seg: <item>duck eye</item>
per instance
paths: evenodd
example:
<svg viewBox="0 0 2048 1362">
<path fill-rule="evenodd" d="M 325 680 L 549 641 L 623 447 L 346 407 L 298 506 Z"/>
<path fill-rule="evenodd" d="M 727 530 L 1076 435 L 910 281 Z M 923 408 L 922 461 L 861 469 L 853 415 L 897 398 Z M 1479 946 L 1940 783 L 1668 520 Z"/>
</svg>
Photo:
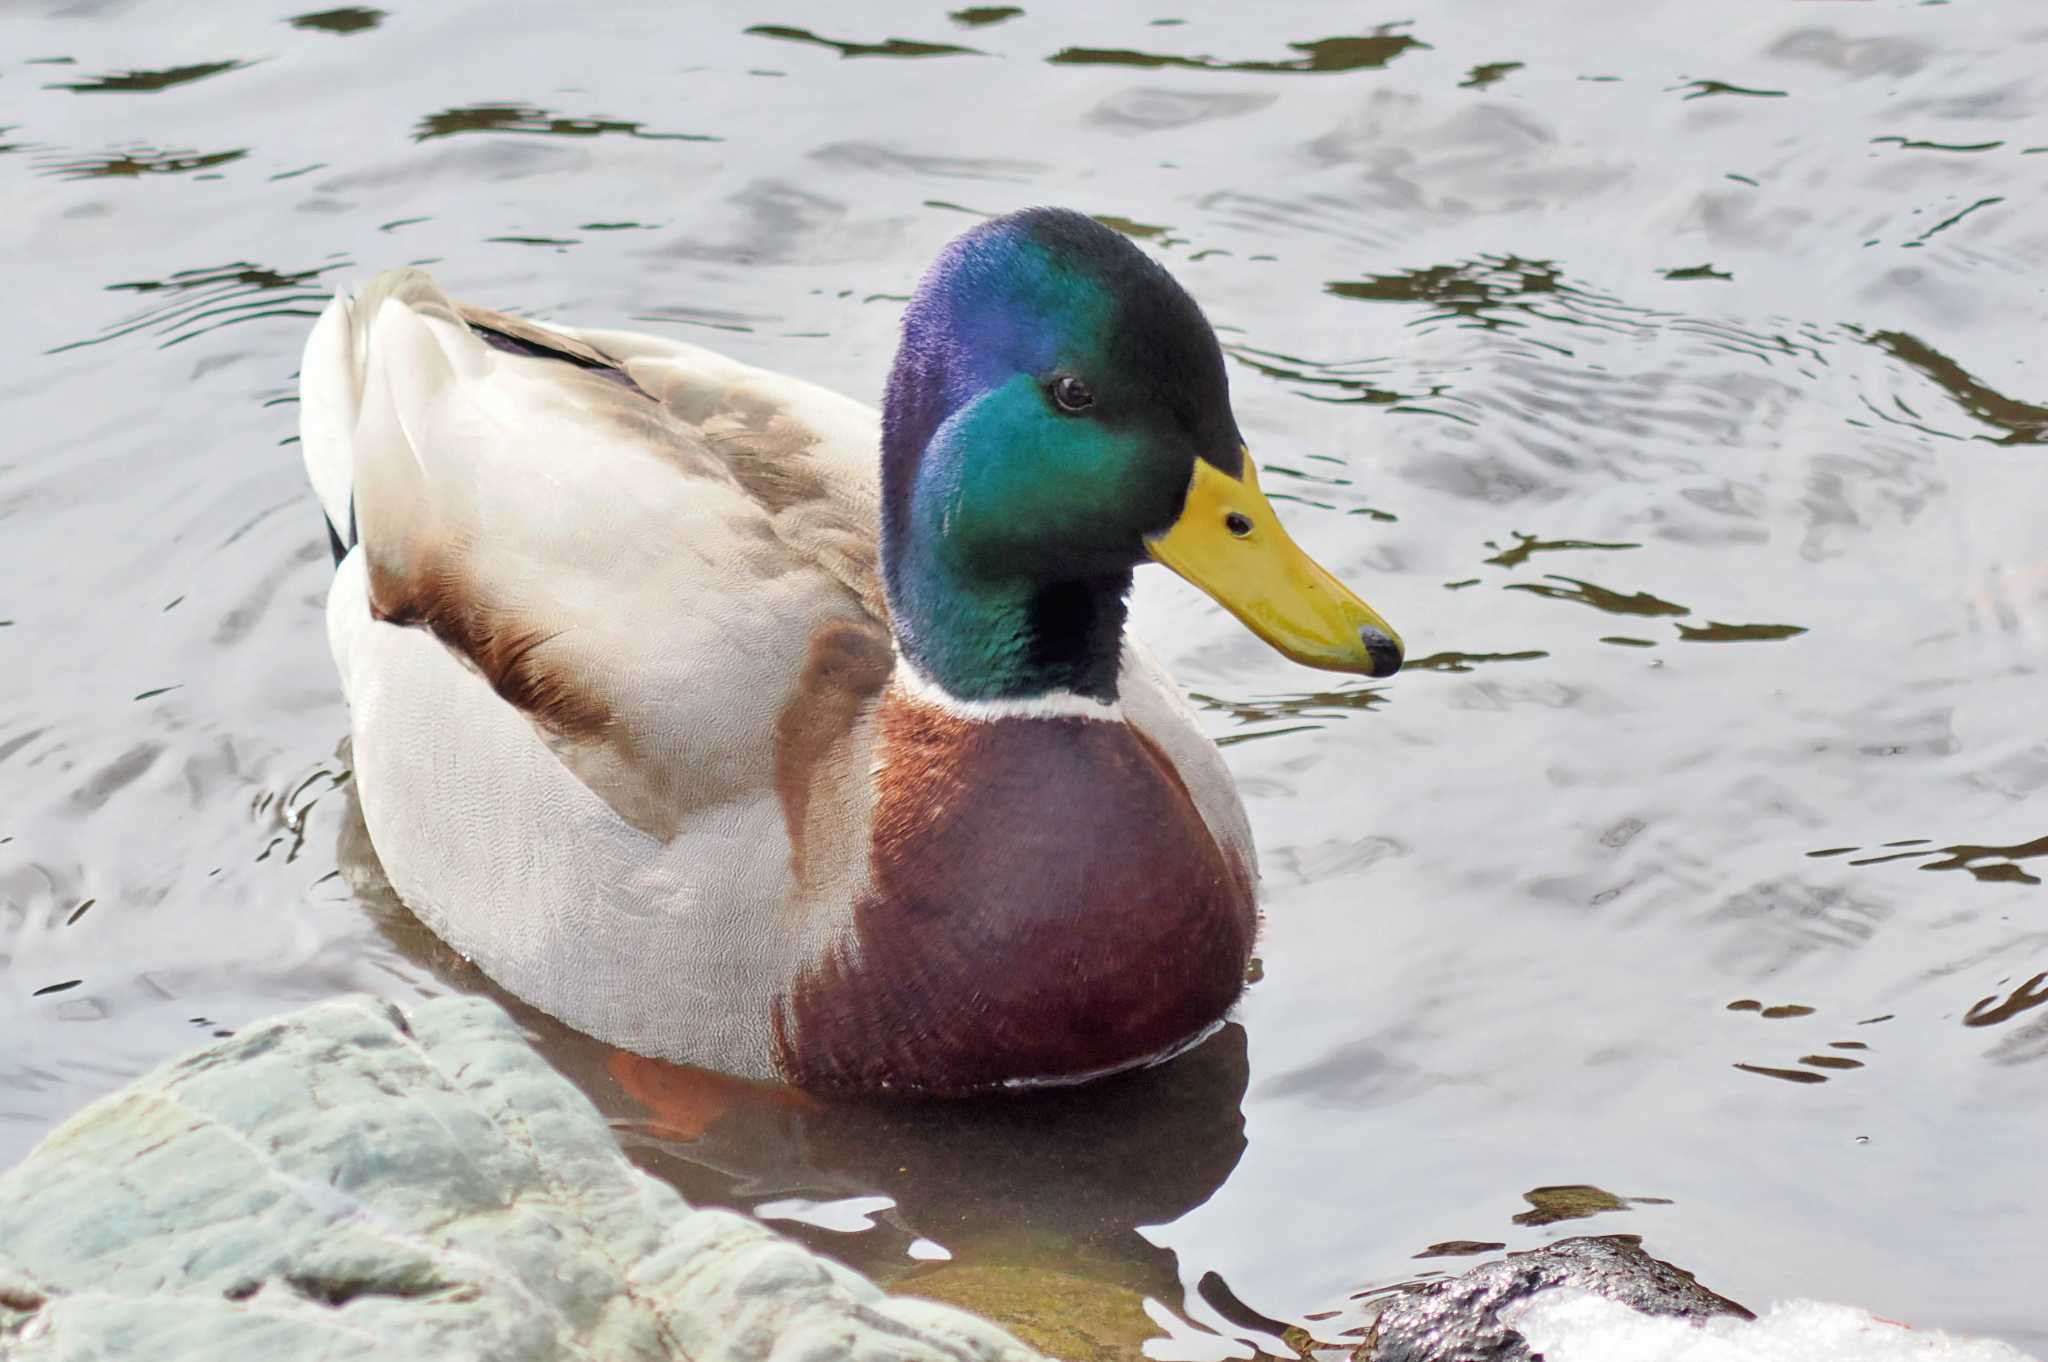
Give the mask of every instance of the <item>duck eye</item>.
<svg viewBox="0 0 2048 1362">
<path fill-rule="evenodd" d="M 1250 518 L 1241 512 L 1231 511 L 1225 516 L 1225 526 L 1231 535 L 1241 538 L 1250 534 L 1253 528 L 1253 524 Z"/>
<path fill-rule="evenodd" d="M 1062 375 L 1051 382 L 1048 390 L 1055 404 L 1064 412 L 1077 413 L 1091 407 L 1095 400 L 1091 389 L 1082 381 L 1070 375 Z"/>
</svg>

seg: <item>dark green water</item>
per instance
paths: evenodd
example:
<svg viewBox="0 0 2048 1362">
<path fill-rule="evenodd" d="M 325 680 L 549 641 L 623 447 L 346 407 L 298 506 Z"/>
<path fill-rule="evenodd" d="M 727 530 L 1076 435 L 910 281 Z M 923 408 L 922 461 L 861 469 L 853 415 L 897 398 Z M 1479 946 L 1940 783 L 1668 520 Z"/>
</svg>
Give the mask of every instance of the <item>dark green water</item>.
<svg viewBox="0 0 2048 1362">
<path fill-rule="evenodd" d="M 1244 790 L 1265 860 L 1262 975 L 1224 1036 L 1161 1074 L 1003 1109 L 880 1113 L 741 1104 L 694 1140 L 660 1134 L 591 1049 L 535 1020 L 549 1050 L 617 1119 L 637 1157 L 695 1198 L 857 1224 L 807 1239 L 881 1276 L 931 1271 L 929 1245 L 1028 1294 L 1098 1288 L 1170 1358 L 1245 1356 L 1292 1323 L 1339 1336 L 1354 1292 L 1475 1261 L 1426 1250 L 1625 1230 L 1745 1303 L 1813 1295 L 2048 1351 L 2048 1159 L 2048 889 L 2048 275 L 2048 13 L 2033 3 L 1231 5 L 957 11 L 897 5 L 413 5 L 334 11 L 85 1 L 0 12 L 0 846 L 0 1163 L 93 1096 L 213 1032 L 342 988 L 413 999 L 464 981 L 367 881 L 336 749 L 347 728 L 323 637 L 326 544 L 291 441 L 298 346 L 329 289 L 389 265 L 427 261 L 458 297 L 550 317 L 675 334 L 873 398 L 903 298 L 937 246 L 982 214 L 1048 201 L 1099 214 L 1155 250 L 1202 302 L 1231 348 L 1239 418 L 1298 537 L 1401 628 L 1415 662 L 1392 682 L 1360 684 L 1294 669 L 1163 572 L 1140 582 L 1134 624 L 1200 698 Z"/>
</svg>

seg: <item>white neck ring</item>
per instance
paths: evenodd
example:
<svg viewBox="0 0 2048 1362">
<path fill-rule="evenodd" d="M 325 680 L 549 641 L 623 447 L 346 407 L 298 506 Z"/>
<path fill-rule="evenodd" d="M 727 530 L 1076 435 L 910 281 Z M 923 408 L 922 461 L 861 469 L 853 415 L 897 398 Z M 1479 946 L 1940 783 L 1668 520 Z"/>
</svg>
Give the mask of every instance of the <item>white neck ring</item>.
<svg viewBox="0 0 2048 1362">
<path fill-rule="evenodd" d="M 966 699 L 956 696 L 920 671 L 908 657 L 898 653 L 893 681 L 910 700 L 972 723 L 1014 718 L 1076 718 L 1105 722 L 1121 722 L 1125 719 L 1119 702 L 1106 701 L 1057 688 L 1036 696 L 993 699 Z"/>
</svg>

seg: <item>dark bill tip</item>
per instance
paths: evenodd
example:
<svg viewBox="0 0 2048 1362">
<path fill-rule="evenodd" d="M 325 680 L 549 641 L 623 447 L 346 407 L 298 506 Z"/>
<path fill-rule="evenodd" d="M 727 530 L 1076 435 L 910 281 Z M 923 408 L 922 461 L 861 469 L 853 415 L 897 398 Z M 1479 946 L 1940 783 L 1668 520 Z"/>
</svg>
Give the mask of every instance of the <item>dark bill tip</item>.
<svg viewBox="0 0 2048 1362">
<path fill-rule="evenodd" d="M 1358 634 L 1367 651 L 1372 664 L 1371 675 L 1376 678 L 1392 677 L 1402 666 L 1403 654 L 1401 645 L 1385 633 L 1371 626 L 1362 626 Z"/>
</svg>

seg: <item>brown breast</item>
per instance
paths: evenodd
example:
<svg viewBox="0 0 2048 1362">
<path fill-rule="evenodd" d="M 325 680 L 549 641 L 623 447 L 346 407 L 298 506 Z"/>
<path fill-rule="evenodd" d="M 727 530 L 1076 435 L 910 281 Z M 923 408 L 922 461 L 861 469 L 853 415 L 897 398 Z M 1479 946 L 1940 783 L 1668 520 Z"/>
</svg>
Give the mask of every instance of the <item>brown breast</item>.
<svg viewBox="0 0 2048 1362">
<path fill-rule="evenodd" d="M 1211 836 L 1176 772 L 1155 746 L 1126 724 L 1076 718 L 963 720 L 889 690 L 877 715 L 876 793 L 871 892 L 854 906 L 851 933 L 797 981 L 775 1017 L 779 1062 L 791 1080 L 810 1088 L 962 1093 L 1021 1079 L 1077 1076 L 1133 1063 L 1174 1046 L 1220 1018 L 1240 993 L 1256 927 L 1250 875 Z"/>
</svg>

